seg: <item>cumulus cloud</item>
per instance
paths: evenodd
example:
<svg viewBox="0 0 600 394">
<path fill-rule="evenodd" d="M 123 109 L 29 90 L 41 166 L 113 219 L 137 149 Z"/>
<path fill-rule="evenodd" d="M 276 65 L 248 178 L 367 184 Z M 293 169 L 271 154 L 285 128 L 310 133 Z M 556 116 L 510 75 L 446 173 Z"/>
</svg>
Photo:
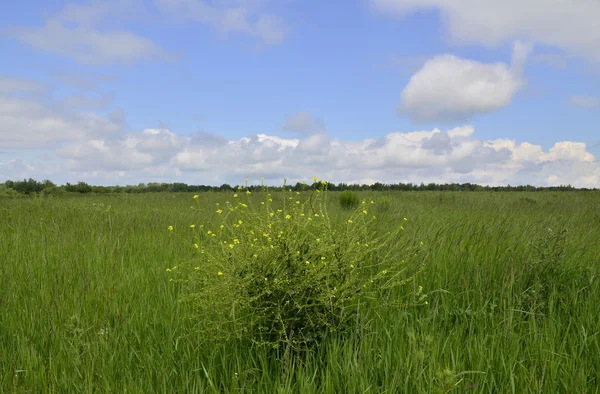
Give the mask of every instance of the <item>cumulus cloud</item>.
<svg viewBox="0 0 600 394">
<path fill-rule="evenodd" d="M 68 169 L 76 171 L 112 171 L 141 170 L 158 166 L 169 161 L 180 148 L 181 141 L 171 131 L 164 129 L 147 129 L 139 133 L 128 133 L 116 139 L 93 139 L 67 145 L 58 149 L 56 154 L 61 158 L 67 159 Z"/>
<path fill-rule="evenodd" d="M 114 110 L 105 115 L 83 111 L 67 111 L 62 104 L 34 95 L 14 94 L 39 90 L 37 82 L 16 78 L 5 77 L 0 84 L 5 87 L 4 92 L 0 88 L 0 146 L 4 148 L 25 149 L 40 147 L 51 147 L 65 141 L 69 142 L 93 138 L 105 138 L 109 135 L 116 135 L 123 131 L 125 124 L 124 115 L 121 110 Z"/>
<path fill-rule="evenodd" d="M 325 134 L 306 135 L 299 139 L 260 134 L 234 140 L 229 140 L 203 132 L 193 136 L 180 136 L 167 129 L 149 129 L 136 133 L 126 133 L 117 138 L 94 139 L 70 144 L 59 149 L 56 156 L 65 160 L 64 171 L 76 175 L 77 180 L 86 177 L 92 182 L 116 176 L 120 182 L 138 183 L 142 181 L 183 181 L 191 183 L 239 183 L 246 176 L 256 181 L 260 176 L 279 184 L 284 176 L 292 182 L 317 176 L 336 182 L 414 182 L 469 182 L 494 185 L 511 184 L 530 184 L 539 185 L 570 184 L 581 187 L 600 187 L 600 168 L 595 158 L 582 142 L 560 141 L 545 151 L 541 146 L 525 142 L 518 143 L 511 139 L 483 140 L 476 137 L 473 127 L 468 125 L 445 131 L 438 130 L 390 133 L 380 138 L 350 141 L 333 138 Z"/>
<path fill-rule="evenodd" d="M 423 10 L 438 10 L 442 16 L 441 20 L 446 24 L 451 38 L 457 42 L 491 45 L 519 39 L 563 49 L 571 54 L 595 61 L 600 61 L 600 26 L 597 22 L 600 11 L 600 3 L 596 0 L 557 0 L 549 2 L 545 0 L 369 0 L 373 7 L 388 14 L 403 16 Z"/>
<path fill-rule="evenodd" d="M 524 64 L 531 47 L 520 42 L 515 42 L 512 60 L 510 66 L 504 63 L 487 64 L 450 55 L 439 56 L 427 61 L 421 69 L 411 77 L 408 84 L 401 93 L 402 102 L 398 109 L 399 113 L 408 115 L 414 122 L 451 121 L 463 121 L 477 114 L 491 112 L 509 105 L 513 97 L 525 84 L 522 75 Z"/>
<path fill-rule="evenodd" d="M 243 0 L 212 2 L 197 0 L 155 0 L 156 7 L 173 20 L 179 21 L 184 20 L 206 24 L 222 34 L 241 33 L 254 37 L 266 45 L 281 44 L 289 30 L 282 18 L 275 14 L 262 12 L 257 2 Z"/>
<path fill-rule="evenodd" d="M 293 182 L 315 176 L 335 182 L 468 182 L 486 184 L 569 184 L 585 187 L 600 187 L 600 165 L 583 142 L 561 141 L 546 150 L 535 144 L 508 139 L 486 140 L 478 138 L 473 126 L 467 125 L 443 131 L 439 129 L 389 133 L 379 138 L 368 138 L 354 141 L 331 137 L 325 133 L 300 132 L 296 137 L 258 134 L 239 139 L 229 139 L 202 131 L 189 135 L 178 134 L 166 127 L 150 128 L 139 131 L 127 130 L 124 113 L 118 110 L 102 114 L 75 109 L 67 110 L 50 96 L 39 98 L 13 94 L 22 91 L 38 91 L 35 82 L 22 79 L 11 80 L 3 79 L 4 90 L 0 94 L 0 181 L 26 177 L 47 178 L 59 183 L 81 180 L 99 184 L 119 184 L 155 181 L 215 184 L 240 182 L 246 176 L 256 181 L 262 176 L 274 183 L 280 183 L 284 176 Z M 315 123 L 311 115 L 299 112 L 289 118 L 287 126 L 291 130 L 307 130 Z"/>
<path fill-rule="evenodd" d="M 579 95 L 572 95 L 569 100 L 569 104 L 574 106 L 586 108 L 594 108 L 600 106 L 600 99 L 596 97 L 591 96 Z"/>
</svg>

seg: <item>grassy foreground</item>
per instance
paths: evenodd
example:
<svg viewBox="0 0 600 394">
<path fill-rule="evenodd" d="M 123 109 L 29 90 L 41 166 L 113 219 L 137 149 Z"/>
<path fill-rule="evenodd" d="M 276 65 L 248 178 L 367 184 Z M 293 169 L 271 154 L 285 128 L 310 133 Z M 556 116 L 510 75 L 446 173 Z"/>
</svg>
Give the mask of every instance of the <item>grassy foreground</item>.
<svg viewBox="0 0 600 394">
<path fill-rule="evenodd" d="M 217 348 L 198 337 L 194 322 L 184 318 L 183 307 L 178 301 L 180 286 L 166 269 L 194 256 L 194 250 L 166 229 L 171 225 L 178 229 L 189 228 L 190 223 L 212 223 L 216 216 L 199 217 L 190 209 L 193 204 L 192 194 L 162 194 L 83 196 L 0 200 L 0 393 L 90 392 L 139 393 L 159 392 L 354 393 L 434 393 L 438 392 L 519 393 L 600 393 L 600 194 L 596 192 L 482 193 L 400 192 L 385 194 L 391 201 L 390 208 L 377 214 L 381 232 L 407 218 L 406 236 L 423 243 L 427 255 L 425 268 L 409 286 L 422 287 L 429 304 L 415 303 L 405 307 L 383 305 L 373 311 L 371 328 L 358 340 L 331 339 L 314 351 L 304 363 L 284 364 L 265 349 L 253 349 L 240 344 Z M 200 194 L 200 203 L 212 205 L 231 196 L 218 193 Z M 331 215 L 343 221 L 348 214 L 332 202 Z M 366 193 L 361 196 L 379 201 L 384 194 Z"/>
</svg>

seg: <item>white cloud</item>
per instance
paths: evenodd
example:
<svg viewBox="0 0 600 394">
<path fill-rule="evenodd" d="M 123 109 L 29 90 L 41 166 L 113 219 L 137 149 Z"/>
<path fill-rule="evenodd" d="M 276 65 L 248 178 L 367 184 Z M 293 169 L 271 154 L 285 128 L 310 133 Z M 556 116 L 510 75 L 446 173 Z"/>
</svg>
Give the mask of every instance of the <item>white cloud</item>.
<svg viewBox="0 0 600 394">
<path fill-rule="evenodd" d="M 126 31 L 101 31 L 94 28 L 85 26 L 71 27 L 65 27 L 60 21 L 50 20 L 42 27 L 33 27 L 13 29 L 14 36 L 20 41 L 36 49 L 74 58 L 77 62 L 87 64 L 107 64 L 114 63 L 129 64 L 142 59 L 166 59 L 170 57 L 165 51 L 150 40 Z"/>
<path fill-rule="evenodd" d="M 130 133 L 120 136 L 116 139 L 94 139 L 71 144 L 57 149 L 57 155 L 61 158 L 67 159 L 68 169 L 75 171 L 116 171 L 139 170 L 155 167 L 168 162 L 180 148 L 181 140 L 168 130 L 164 129 L 147 129 L 140 133 Z"/>
<path fill-rule="evenodd" d="M 586 108 L 594 108 L 600 106 L 600 99 L 596 97 L 591 96 L 579 95 L 572 95 L 569 100 L 569 104 L 575 106 Z"/>
<path fill-rule="evenodd" d="M 266 45 L 274 45 L 282 42 L 289 30 L 282 18 L 272 13 L 265 13 L 257 10 L 260 4 L 241 0 L 225 2 L 210 2 L 198 0 L 155 0 L 155 4 L 164 14 L 177 21 L 186 20 L 207 24 L 221 34 L 238 33 L 243 33 L 256 38 Z"/>
<path fill-rule="evenodd" d="M 123 113 L 119 109 L 105 115 L 79 110 L 66 110 L 49 96 L 39 99 L 14 95 L 16 86 L 27 90 L 36 86 L 33 81 L 4 78 L 7 94 L 0 93 L 0 162 L 0 181 L 26 177 L 47 178 L 59 183 L 83 180 L 98 184 L 119 184 L 155 181 L 219 184 L 224 182 L 239 183 L 245 176 L 255 180 L 262 176 L 274 183 L 280 183 L 284 176 L 293 182 L 315 176 L 336 182 L 468 182 L 484 184 L 527 184 L 543 185 L 558 183 L 600 188 L 600 165 L 582 142 L 560 141 L 546 151 L 536 144 L 509 139 L 485 140 L 477 138 L 474 127 L 467 125 L 445 131 L 438 129 L 390 133 L 380 138 L 369 138 L 355 141 L 333 138 L 325 133 L 300 133 L 297 139 L 260 133 L 232 141 L 203 131 L 192 135 L 179 135 L 166 128 L 150 128 L 137 132 L 126 131 Z M 300 129 L 311 124 L 312 117 L 300 116 L 289 123 Z"/>
<path fill-rule="evenodd" d="M 531 47 L 516 41 L 514 47 L 512 61 L 510 66 L 504 63 L 487 64 L 450 55 L 442 55 L 427 61 L 423 67 L 411 77 L 410 81 L 401 94 L 402 102 L 399 108 L 399 113 L 408 115 L 413 121 L 421 122 L 444 121 L 463 121 L 477 114 L 485 113 L 500 109 L 510 104 L 513 97 L 525 84 L 522 75 L 524 64 Z"/>
<path fill-rule="evenodd" d="M 391 133 L 381 138 L 356 141 L 341 140 L 322 134 L 309 135 L 299 139 L 277 137 L 261 134 L 234 140 L 227 140 L 205 133 L 200 133 L 194 136 L 181 136 L 165 129 L 149 129 L 139 132 L 75 142 L 57 150 L 57 156 L 63 160 L 63 173 L 70 174 L 71 179 L 84 179 L 93 182 L 136 184 L 140 182 L 158 181 L 219 184 L 224 182 L 238 183 L 247 176 L 255 181 L 262 176 L 275 183 L 280 183 L 284 176 L 292 182 L 317 176 L 336 182 L 370 182 L 379 181 L 391 183 L 404 182 L 467 182 L 496 185 L 509 184 L 570 184 L 581 187 L 600 187 L 600 167 L 583 142 L 560 141 L 545 152 L 540 146 L 525 142 L 519 143 L 512 139 L 482 140 L 475 137 L 473 127 L 464 126 L 446 131 L 439 130 Z"/>
<path fill-rule="evenodd" d="M 139 60 L 154 59 L 167 59 L 171 57 L 166 51 L 150 40 L 125 30 L 109 29 L 105 28 L 119 19 L 138 17 L 144 12 L 142 7 L 133 0 L 121 1 L 94 1 L 83 3 L 67 3 L 62 10 L 46 19 L 45 24 L 40 27 L 17 27 L 8 30 L 9 34 L 19 41 L 36 49 L 53 53 L 58 55 L 70 57 L 83 64 L 129 64 Z M 104 26 L 101 30 L 97 26 L 101 21 Z"/>
<path fill-rule="evenodd" d="M 134 17 L 139 17 L 141 13 L 146 13 L 142 4 L 136 0 L 94 0 L 92 1 L 67 3 L 63 9 L 52 18 L 65 23 L 74 23 L 83 26 L 93 26 L 103 21 L 118 19 L 129 19 Z"/>
<path fill-rule="evenodd" d="M 288 131 L 302 133 L 306 134 L 323 133 L 325 132 L 325 127 L 324 123 L 320 120 L 314 118 L 306 111 L 299 110 L 292 115 L 288 116 L 284 125 L 283 128 L 284 131 Z"/>
<path fill-rule="evenodd" d="M 441 20 L 446 24 L 452 39 L 457 42 L 491 45 L 519 39 L 563 49 L 571 54 L 595 61 L 600 61 L 600 25 L 597 20 L 600 15 L 600 3 L 596 0 L 529 0 L 525 1 L 517 0 L 369 0 L 375 9 L 388 13 L 404 16 L 421 10 L 439 10 L 442 16 Z"/>
<path fill-rule="evenodd" d="M 4 77 L 0 85 L 8 87 L 5 92 L 0 88 L 0 146 L 4 148 L 23 149 L 28 149 L 36 147 L 50 147 L 65 141 L 74 141 L 97 137 L 102 138 L 121 133 L 125 124 L 122 111 L 114 110 L 107 115 L 101 115 L 91 112 L 74 112 L 65 110 L 63 105 L 43 97 L 39 99 L 35 96 L 17 96 L 11 93 L 35 92 L 39 91 L 37 82 L 16 78 Z"/>
<path fill-rule="evenodd" d="M 39 94 L 47 92 L 49 86 L 35 81 L 19 78 L 4 75 L 0 75 L 0 94 L 24 93 L 33 94 Z"/>
</svg>

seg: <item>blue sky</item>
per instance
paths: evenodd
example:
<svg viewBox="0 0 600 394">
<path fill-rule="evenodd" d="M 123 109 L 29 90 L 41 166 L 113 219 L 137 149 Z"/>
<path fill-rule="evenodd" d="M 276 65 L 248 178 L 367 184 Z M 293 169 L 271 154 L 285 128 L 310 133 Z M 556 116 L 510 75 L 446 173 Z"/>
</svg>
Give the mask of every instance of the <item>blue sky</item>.
<svg viewBox="0 0 600 394">
<path fill-rule="evenodd" d="M 556 1 L 549 5 L 545 0 L 354 0 L 321 2 L 293 0 L 121 0 L 71 2 L 55 1 L 13 2 L 4 6 L 0 15 L 0 48 L 4 54 L 0 67 L 0 181 L 30 177 L 63 183 L 81 180 L 96 184 L 136 184 L 141 182 L 238 183 L 246 177 L 280 183 L 284 176 L 291 180 L 310 179 L 315 175 L 336 182 L 472 182 L 484 184 L 568 184 L 600 188 L 600 24 L 600 4 L 596 0 Z"/>
</svg>

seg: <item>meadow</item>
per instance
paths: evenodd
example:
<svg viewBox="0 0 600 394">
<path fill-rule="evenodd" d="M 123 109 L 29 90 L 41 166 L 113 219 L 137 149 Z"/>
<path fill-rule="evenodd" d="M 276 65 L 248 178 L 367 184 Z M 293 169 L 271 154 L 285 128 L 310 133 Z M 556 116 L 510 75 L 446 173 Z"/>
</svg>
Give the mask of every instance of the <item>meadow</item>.
<svg viewBox="0 0 600 394">
<path fill-rule="evenodd" d="M 201 193 L 196 201 L 189 193 L 158 193 L 16 198 L 0 198 L 0 393 L 154 393 L 463 393 L 600 393 L 600 192 L 584 192 L 361 192 L 361 198 L 375 201 L 378 232 L 405 222 L 405 239 L 422 246 L 423 268 L 391 297 L 373 300 L 369 322 L 359 337 L 328 337 L 300 361 L 286 362 L 269 348 L 233 341 L 221 347 L 198 335 L 197 321 L 186 317 L 186 306 L 180 302 L 182 285 L 169 270 L 182 262 L 201 257 L 186 239 L 190 224 L 215 225 L 217 213 L 198 215 L 196 203 L 210 208 L 231 198 L 231 193 Z M 350 213 L 339 206 L 337 193 L 328 194 L 331 220 L 341 226 Z M 376 205 L 383 199 L 389 199 L 389 206 Z"/>
</svg>

